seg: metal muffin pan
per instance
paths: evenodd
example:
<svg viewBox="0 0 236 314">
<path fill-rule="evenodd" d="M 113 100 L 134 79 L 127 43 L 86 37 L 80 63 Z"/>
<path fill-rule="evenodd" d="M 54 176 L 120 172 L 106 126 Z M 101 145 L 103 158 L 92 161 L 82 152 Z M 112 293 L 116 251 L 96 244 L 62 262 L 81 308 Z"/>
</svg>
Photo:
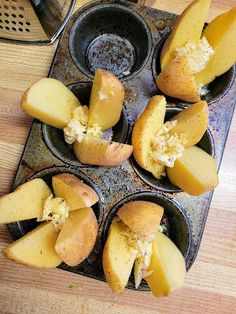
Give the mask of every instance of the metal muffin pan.
<svg viewBox="0 0 236 314">
<path fill-rule="evenodd" d="M 123 111 L 119 123 L 112 129 L 108 130 L 106 134 L 107 138 L 126 143 L 130 142 L 132 128 L 138 116 L 145 108 L 149 99 L 155 94 L 163 94 L 156 88 L 155 79 L 158 69 L 158 55 L 164 40 L 169 33 L 176 18 L 174 14 L 119 0 L 98 0 L 87 4 L 74 13 L 62 36 L 49 73 L 49 77 L 59 79 L 75 93 L 83 104 L 88 104 L 93 75 L 96 68 L 102 66 L 118 75 L 123 83 L 126 94 Z M 119 207 L 124 203 L 130 200 L 140 199 L 153 201 L 165 207 L 165 216 L 162 222 L 167 225 L 168 234 L 179 248 L 185 257 L 187 269 L 191 267 L 197 255 L 209 209 L 212 193 L 208 193 L 197 197 L 190 196 L 172 185 L 166 180 L 154 180 L 151 176 L 136 165 L 132 157 L 119 166 L 109 167 L 88 166 L 77 161 L 71 148 L 63 141 L 63 132 L 34 120 L 11 190 L 20 184 L 35 177 L 42 177 L 50 184 L 51 176 L 59 172 L 69 172 L 74 174 L 97 190 L 100 199 L 99 204 L 94 206 L 94 210 L 100 223 L 98 238 L 94 249 L 86 261 L 75 267 L 71 267 L 61 264 L 62 269 L 101 280 L 104 280 L 101 260 L 103 247 L 110 223 Z M 210 101 L 209 112 L 209 128 L 198 145 L 213 155 L 219 168 L 236 101 L 236 90 L 235 69 L 234 67 L 210 84 L 208 97 Z M 35 221 L 31 220 L 7 225 L 14 239 L 18 238 L 35 227 Z M 167 110 L 167 119 L 190 104 L 166 97 L 171 103 Z M 139 290 L 148 290 L 147 284 L 143 281 L 140 286 Z M 132 276 L 128 284 L 128 288 L 135 288 Z"/>
</svg>

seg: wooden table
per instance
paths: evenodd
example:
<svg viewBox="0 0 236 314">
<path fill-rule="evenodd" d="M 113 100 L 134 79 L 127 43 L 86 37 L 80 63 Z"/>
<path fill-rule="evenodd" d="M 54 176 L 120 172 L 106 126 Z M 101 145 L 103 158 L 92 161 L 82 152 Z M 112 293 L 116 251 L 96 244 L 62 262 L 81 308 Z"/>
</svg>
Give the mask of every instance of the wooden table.
<svg viewBox="0 0 236 314">
<path fill-rule="evenodd" d="M 7 260 L 0 254 L 0 313 L 33 313 L 74 313 L 94 313 L 98 314 L 113 313 L 119 314 L 150 313 L 236 313 L 236 178 L 236 144 L 236 115 L 234 115 L 219 175 L 220 179 L 220 184 L 215 191 L 199 254 L 195 263 L 189 272 L 183 289 L 168 298 L 156 299 L 149 293 L 143 293 L 127 290 L 120 296 L 111 294 L 107 284 L 81 276 L 56 269 L 48 270 L 27 268 Z M 0 43 L 0 183 L 0 191 L 1 195 L 8 192 L 18 164 L 31 123 L 31 119 L 23 113 L 19 106 L 19 102 L 23 91 L 30 85 L 39 79 L 46 76 L 56 48 L 57 43 L 47 47 L 21 46 Z M 190 0 L 155 1 L 147 0 L 146 3 L 161 9 L 173 12 L 180 13 Z M 210 19 L 236 5 L 236 0 L 216 0 L 211 2 Z M 5 226 L 0 226 L 0 249 L 12 241 Z M 77 1 L 77 7 L 88 1 Z"/>
</svg>

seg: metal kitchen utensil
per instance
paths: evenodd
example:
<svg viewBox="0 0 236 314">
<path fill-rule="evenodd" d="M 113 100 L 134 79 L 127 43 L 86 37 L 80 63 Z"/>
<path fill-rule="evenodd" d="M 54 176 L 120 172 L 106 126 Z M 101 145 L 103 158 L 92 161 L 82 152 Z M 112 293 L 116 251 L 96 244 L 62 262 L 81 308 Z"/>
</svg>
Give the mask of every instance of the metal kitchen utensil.
<svg viewBox="0 0 236 314">
<path fill-rule="evenodd" d="M 74 6 L 75 0 L 4 0 L 0 0 L 0 41 L 3 41 L 11 43 L 28 44 L 36 44 L 40 45 L 47 44 L 51 44 L 60 34 L 68 21 Z"/>
<path fill-rule="evenodd" d="M 88 105 L 94 72 L 97 67 L 102 66 L 116 74 L 121 79 L 125 89 L 125 100 L 121 117 L 117 125 L 109 131 L 112 139 L 119 142 L 129 143 L 133 126 L 138 116 L 145 108 L 149 99 L 154 95 L 162 93 L 156 88 L 155 79 L 160 70 L 159 57 L 162 46 L 168 36 L 176 18 L 174 14 L 146 7 L 122 0 L 98 0 L 89 3 L 76 11 L 70 20 L 64 32 L 57 50 L 48 76 L 58 79 L 68 86 L 84 105 Z M 181 251 L 185 258 L 187 269 L 191 267 L 197 255 L 207 217 L 212 196 L 212 192 L 197 196 L 191 196 L 170 184 L 167 178 L 158 180 L 138 166 L 132 157 L 120 165 L 112 167 L 100 167 L 81 164 L 76 158 L 71 147 L 63 140 L 63 131 L 34 120 L 16 176 L 13 184 L 12 189 L 32 178 L 41 177 L 50 185 L 52 176 L 61 172 L 68 172 L 74 174 L 96 189 L 101 201 L 93 207 L 99 223 L 99 233 L 95 247 L 89 257 L 82 263 L 75 267 L 70 267 L 64 264 L 58 266 L 62 269 L 104 281 L 101 259 L 103 247 L 109 226 L 119 207 L 128 201 L 139 200 L 151 201 L 161 205 L 165 208 L 164 224 L 166 225 L 168 234 Z M 209 106 L 209 127 L 198 145 L 215 158 L 219 169 L 236 101 L 235 65 L 230 70 L 212 82 L 209 86 L 209 91 L 206 96 Z M 14 239 L 21 237 L 36 226 L 35 220 L 29 220 L 8 225 L 9 230 Z M 179 100 L 166 97 L 169 104 L 167 109 L 166 118 L 168 119 L 190 105 Z M 143 281 L 138 290 L 148 290 L 147 282 Z M 131 276 L 128 284 L 128 288 L 134 288 L 134 283 Z"/>
</svg>

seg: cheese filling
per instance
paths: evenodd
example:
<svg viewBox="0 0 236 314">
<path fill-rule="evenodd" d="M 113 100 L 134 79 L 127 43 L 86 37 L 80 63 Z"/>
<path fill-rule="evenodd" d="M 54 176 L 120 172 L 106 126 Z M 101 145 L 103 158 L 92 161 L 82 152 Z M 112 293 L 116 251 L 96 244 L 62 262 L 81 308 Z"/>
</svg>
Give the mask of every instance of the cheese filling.
<svg viewBox="0 0 236 314">
<path fill-rule="evenodd" d="M 203 70 L 206 66 L 210 58 L 214 53 L 213 49 L 210 45 L 205 37 L 202 37 L 198 43 L 196 46 L 196 44 L 187 42 L 184 46 L 180 48 L 176 48 L 176 56 L 179 57 L 183 57 L 183 56 L 187 57 L 189 65 L 192 70 L 194 74 L 199 72 Z"/>
<path fill-rule="evenodd" d="M 95 137 L 101 137 L 102 133 L 102 129 L 99 125 L 95 124 L 91 127 L 88 127 L 88 107 L 86 106 L 78 106 L 73 112 L 72 117 L 69 121 L 67 125 L 64 129 L 64 135 L 65 141 L 69 144 L 73 144 L 75 141 L 82 142 L 85 137 L 86 134 L 89 134 Z"/>
<path fill-rule="evenodd" d="M 165 123 L 162 127 L 157 133 L 152 142 L 152 149 L 150 153 L 150 158 L 154 160 L 154 161 L 158 161 L 162 163 L 164 165 L 168 167 L 173 167 L 176 159 L 182 156 L 184 148 L 184 144 L 186 140 L 184 135 L 182 133 L 180 136 L 176 134 L 170 134 L 170 130 L 176 126 L 177 122 L 176 120 L 172 121 L 169 121 Z"/>
<path fill-rule="evenodd" d="M 61 229 L 63 224 L 68 217 L 69 213 L 71 209 L 70 207 L 65 200 L 59 197 L 54 198 L 52 194 L 45 201 L 42 215 L 41 219 L 37 221 L 52 221 L 53 227 L 54 225 L 55 230 L 59 231 Z"/>
<path fill-rule="evenodd" d="M 130 251 L 134 254 L 135 258 L 134 271 L 134 275 L 135 287 L 137 290 L 139 286 L 143 278 L 144 278 L 151 275 L 152 271 L 148 271 L 149 266 L 150 264 L 152 253 L 152 242 L 155 236 L 156 235 L 152 235 L 154 236 L 148 239 L 144 239 L 140 237 L 134 232 L 122 221 L 117 217 L 116 219 L 123 225 L 124 232 L 121 233 L 127 238 L 125 239 L 127 239 Z M 159 231 L 162 232 L 166 230 L 165 226 L 159 226 Z"/>
</svg>

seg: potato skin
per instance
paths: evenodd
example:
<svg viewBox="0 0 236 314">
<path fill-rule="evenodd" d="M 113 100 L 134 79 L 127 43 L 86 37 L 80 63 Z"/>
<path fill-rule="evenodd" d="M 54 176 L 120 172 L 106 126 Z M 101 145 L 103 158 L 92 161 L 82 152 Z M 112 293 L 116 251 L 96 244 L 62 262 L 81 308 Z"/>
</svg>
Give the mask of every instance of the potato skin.
<svg viewBox="0 0 236 314">
<path fill-rule="evenodd" d="M 125 94 L 124 88 L 122 84 L 119 80 L 113 73 L 106 71 L 102 69 L 97 69 L 95 73 L 92 89 L 89 106 L 89 117 L 88 126 L 91 127 L 95 124 L 97 124 L 104 130 L 108 129 L 112 127 L 119 121 L 123 105 Z"/>
<path fill-rule="evenodd" d="M 94 247 L 98 232 L 98 225 L 97 220 L 92 208 L 83 208 L 73 211 L 71 211 L 68 218 L 64 223 L 58 237 L 55 245 L 55 249 L 58 255 L 67 265 L 71 266 L 75 266 L 79 264 L 88 257 Z"/>
<path fill-rule="evenodd" d="M 176 57 L 168 64 L 158 76 L 156 80 L 157 87 L 165 94 L 169 96 L 183 100 L 192 103 L 200 101 L 200 97 L 197 85 L 195 81 L 194 75 L 189 65 L 186 57 Z"/>
<path fill-rule="evenodd" d="M 132 153 L 133 149 L 131 145 L 109 141 L 90 136 L 86 136 L 86 138 L 80 143 L 76 141 L 73 146 L 75 154 L 79 161 L 85 164 L 105 166 L 111 166 L 118 165 L 129 158 Z"/>
<path fill-rule="evenodd" d="M 89 207 L 93 205 L 98 202 L 99 198 L 97 194 L 91 187 L 84 183 L 78 178 L 74 175 L 69 173 L 61 173 L 52 177 L 52 182 L 54 193 L 56 197 L 61 197 L 68 203 L 72 210 L 75 210 L 80 208 Z"/>
<path fill-rule="evenodd" d="M 126 230 L 124 226 L 115 218 L 112 223 L 109 229 L 108 235 L 103 252 L 102 259 L 103 268 L 106 279 L 107 282 L 114 293 L 121 293 L 125 288 L 128 282 L 131 273 L 135 258 L 135 256 L 130 249 L 127 239 L 127 237 L 123 234 Z"/>
<path fill-rule="evenodd" d="M 118 217 L 134 232 L 142 238 L 149 239 L 153 237 L 157 230 L 160 224 L 164 211 L 163 207 L 159 205 L 152 202 L 144 201 L 134 201 L 127 203 L 120 208 L 117 213 Z"/>
<path fill-rule="evenodd" d="M 137 120 L 133 128 L 132 135 L 132 144 L 134 148 L 133 153 L 134 157 L 136 161 L 141 167 L 150 172 L 157 178 L 159 179 L 165 168 L 164 166 L 157 162 L 153 161 L 148 157 L 151 151 L 151 145 L 152 141 L 159 129 L 163 126 L 166 109 L 166 102 L 164 96 L 155 96 L 150 99 L 146 108 L 139 118 Z"/>
</svg>

